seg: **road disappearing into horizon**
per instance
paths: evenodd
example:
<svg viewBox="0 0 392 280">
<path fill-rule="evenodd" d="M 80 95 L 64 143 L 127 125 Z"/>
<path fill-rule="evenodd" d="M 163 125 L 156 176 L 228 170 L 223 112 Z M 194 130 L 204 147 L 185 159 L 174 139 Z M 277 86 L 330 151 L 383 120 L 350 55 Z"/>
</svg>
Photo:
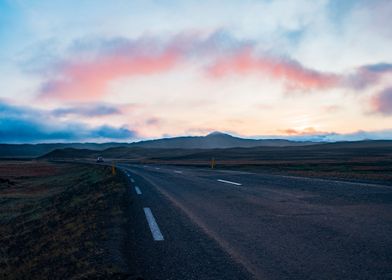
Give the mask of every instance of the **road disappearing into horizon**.
<svg viewBox="0 0 392 280">
<path fill-rule="evenodd" d="M 229 171 L 156 165 L 119 164 L 119 168 L 127 174 L 132 200 L 131 210 L 135 257 L 138 262 L 138 273 L 147 279 L 383 279 L 392 278 L 392 187 L 360 183 Z"/>
</svg>

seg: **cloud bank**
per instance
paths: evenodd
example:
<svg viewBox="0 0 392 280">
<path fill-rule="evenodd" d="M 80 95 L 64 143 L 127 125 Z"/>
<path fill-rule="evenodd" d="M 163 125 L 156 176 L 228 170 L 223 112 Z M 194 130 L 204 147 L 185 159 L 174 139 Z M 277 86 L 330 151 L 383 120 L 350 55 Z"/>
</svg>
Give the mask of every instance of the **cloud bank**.
<svg viewBox="0 0 392 280">
<path fill-rule="evenodd" d="M 70 101 L 89 101 L 101 98 L 107 93 L 108 87 L 111 82 L 121 78 L 129 78 L 140 76 L 163 75 L 171 71 L 180 70 L 187 64 L 196 65 L 200 64 L 199 73 L 204 75 L 213 80 L 235 75 L 239 76 L 258 75 L 283 83 L 288 91 L 300 91 L 304 92 L 342 88 L 360 92 L 370 87 L 378 85 L 385 76 L 392 73 L 392 64 L 385 62 L 359 66 L 344 73 L 323 72 L 306 66 L 284 54 L 279 55 L 263 49 L 257 42 L 245 39 L 239 39 L 225 30 L 219 30 L 211 33 L 205 33 L 193 31 L 186 31 L 168 36 L 144 36 L 134 39 L 119 37 L 105 39 L 93 38 L 87 38 L 76 40 L 69 49 L 69 54 L 65 57 L 56 59 L 47 65 L 47 69 L 42 71 L 46 77 L 39 91 L 38 98 L 55 99 Z"/>
<path fill-rule="evenodd" d="M 209 74 L 213 77 L 220 77 L 232 74 L 248 75 L 256 72 L 271 78 L 284 81 L 290 89 L 301 89 L 305 90 L 330 88 L 337 85 L 339 80 L 338 75 L 326 73 L 324 73 L 311 69 L 305 67 L 298 62 L 289 58 L 268 56 L 268 55 L 257 56 L 253 55 L 250 49 L 248 49 L 230 56 L 221 58 L 214 62 L 208 69 Z"/>
<path fill-rule="evenodd" d="M 30 108 L 10 105 L 0 101 L 0 138 L 2 143 L 25 143 L 48 142 L 63 142 L 86 141 L 96 141 L 100 142 L 107 141 L 114 141 L 123 140 L 128 141 L 135 137 L 136 133 L 126 127 L 113 127 L 108 125 L 104 125 L 93 127 L 80 122 L 70 121 L 66 122 L 58 119 L 50 112 Z"/>
<path fill-rule="evenodd" d="M 138 76 L 148 76 L 167 73 L 183 62 L 196 57 L 210 56 L 222 51 L 229 53 L 250 43 L 246 41 L 238 41 L 226 32 L 221 30 L 207 35 L 192 31 L 179 33 L 167 38 L 162 38 L 158 36 L 142 36 L 136 39 L 117 37 L 108 39 L 88 38 L 76 40 L 70 48 L 70 53 L 67 57 L 55 59 L 47 65 L 46 69 L 38 69 L 45 74 L 46 79 L 39 90 L 38 98 L 68 100 L 77 100 L 81 101 L 97 99 L 103 96 L 110 82 L 120 78 L 128 78 Z"/>
<path fill-rule="evenodd" d="M 72 106 L 68 106 L 63 108 L 59 108 L 52 111 L 51 114 L 58 117 L 72 116 L 89 117 L 95 117 L 113 115 L 118 115 L 122 114 L 121 110 L 118 107 L 106 104 L 82 104 L 80 105 Z"/>
<path fill-rule="evenodd" d="M 272 136 L 272 138 L 280 138 L 297 141 L 304 141 L 327 142 L 352 141 L 375 140 L 392 140 L 392 129 L 388 129 L 368 131 L 360 130 L 354 132 L 348 133 L 327 132 L 319 131 L 312 127 L 310 127 L 303 130 L 288 129 L 280 131 L 286 135 Z M 261 136 L 261 138 L 271 138 L 271 136 Z"/>
</svg>

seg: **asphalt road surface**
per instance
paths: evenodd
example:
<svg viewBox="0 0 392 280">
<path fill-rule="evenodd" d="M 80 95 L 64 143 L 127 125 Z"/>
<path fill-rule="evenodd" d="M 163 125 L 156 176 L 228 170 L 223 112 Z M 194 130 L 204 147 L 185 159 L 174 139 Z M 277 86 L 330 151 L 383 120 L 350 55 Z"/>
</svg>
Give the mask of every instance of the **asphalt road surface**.
<svg viewBox="0 0 392 280">
<path fill-rule="evenodd" d="M 206 169 L 150 165 L 129 165 L 121 164 L 120 168 L 128 174 L 132 205 L 131 210 L 133 238 L 132 245 L 133 257 L 137 259 L 137 273 L 144 279 L 392 279 L 392 187 L 385 186 L 335 181 Z"/>
</svg>

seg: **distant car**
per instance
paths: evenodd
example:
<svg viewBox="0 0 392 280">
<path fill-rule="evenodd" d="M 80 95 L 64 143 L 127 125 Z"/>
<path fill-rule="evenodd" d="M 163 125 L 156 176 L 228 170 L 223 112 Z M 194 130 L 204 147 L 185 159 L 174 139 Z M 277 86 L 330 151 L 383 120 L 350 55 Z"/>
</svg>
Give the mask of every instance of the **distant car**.
<svg viewBox="0 0 392 280">
<path fill-rule="evenodd" d="M 99 156 L 101 157 L 98 157 L 96 161 L 97 163 L 101 163 L 104 162 L 103 157 Z"/>
</svg>

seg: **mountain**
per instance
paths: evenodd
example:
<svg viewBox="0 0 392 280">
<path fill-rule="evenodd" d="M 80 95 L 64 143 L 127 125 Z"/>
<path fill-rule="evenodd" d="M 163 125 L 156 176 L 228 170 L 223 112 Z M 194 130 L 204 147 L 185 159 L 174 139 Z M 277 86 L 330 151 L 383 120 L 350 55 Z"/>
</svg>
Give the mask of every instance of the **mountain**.
<svg viewBox="0 0 392 280">
<path fill-rule="evenodd" d="M 219 132 L 214 132 L 204 136 L 189 136 L 177 137 L 143 141 L 130 143 L 104 143 L 100 144 L 94 143 L 65 143 L 43 144 L 0 144 L 0 157 L 38 157 L 58 149 L 66 149 L 70 148 L 75 149 L 84 149 L 101 151 L 109 148 L 126 147 L 152 148 L 167 149 L 198 149 L 241 148 L 246 148 L 262 146 L 269 147 L 305 146 L 317 144 L 317 142 L 299 142 L 280 139 L 264 139 L 260 140 L 235 137 L 231 135 Z"/>
<path fill-rule="evenodd" d="M 236 137 L 231 135 L 219 132 L 213 132 L 205 136 L 191 136 L 168 138 L 131 143 L 130 145 L 135 147 L 152 148 L 179 149 L 206 149 L 229 148 L 241 147 L 245 148 L 261 146 L 273 147 L 296 146 L 303 146 L 317 144 L 314 142 L 300 142 L 281 139 L 248 139 Z"/>
</svg>

